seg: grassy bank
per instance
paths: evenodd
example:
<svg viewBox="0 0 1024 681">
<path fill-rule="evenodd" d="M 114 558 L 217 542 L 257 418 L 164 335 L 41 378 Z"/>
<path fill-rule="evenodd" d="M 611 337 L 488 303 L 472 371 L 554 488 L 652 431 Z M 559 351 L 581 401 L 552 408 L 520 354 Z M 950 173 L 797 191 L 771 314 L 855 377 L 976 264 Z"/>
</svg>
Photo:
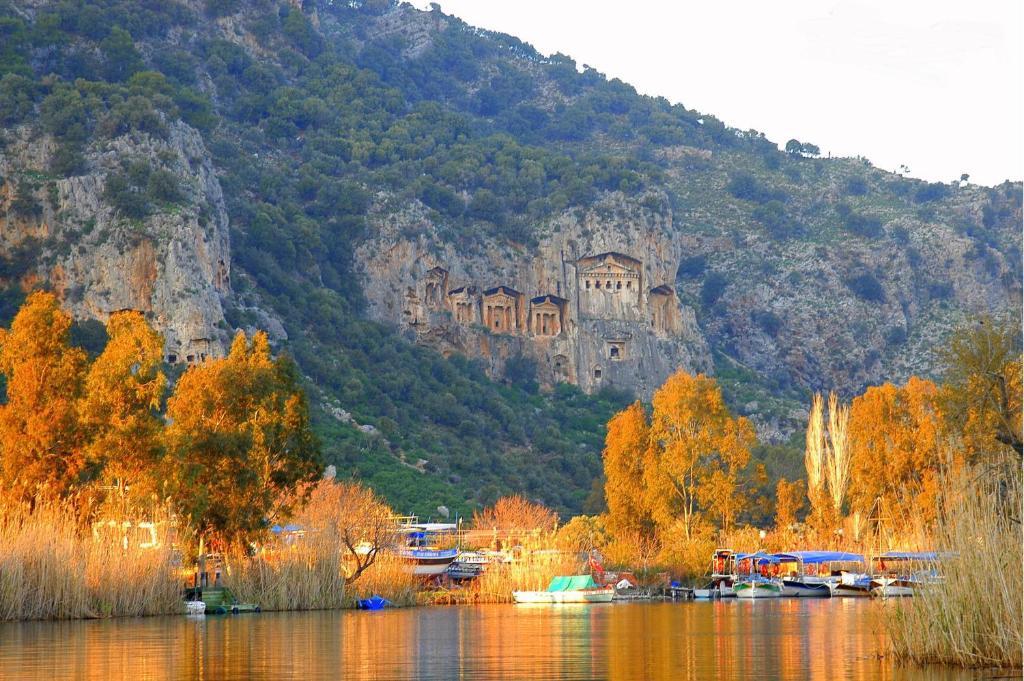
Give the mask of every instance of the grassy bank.
<svg viewBox="0 0 1024 681">
<path fill-rule="evenodd" d="M 943 511 L 933 537 L 936 549 L 953 554 L 939 565 L 944 578 L 943 584 L 919 591 L 915 598 L 883 604 L 894 657 L 905 662 L 962 666 L 1020 668 L 1022 664 L 1022 623 L 1024 619 L 1022 564 L 1024 553 L 1021 530 L 1022 487 L 1020 469 L 1015 467 L 1008 475 L 994 475 L 991 469 L 976 468 L 948 481 L 942 494 Z"/>
</svg>

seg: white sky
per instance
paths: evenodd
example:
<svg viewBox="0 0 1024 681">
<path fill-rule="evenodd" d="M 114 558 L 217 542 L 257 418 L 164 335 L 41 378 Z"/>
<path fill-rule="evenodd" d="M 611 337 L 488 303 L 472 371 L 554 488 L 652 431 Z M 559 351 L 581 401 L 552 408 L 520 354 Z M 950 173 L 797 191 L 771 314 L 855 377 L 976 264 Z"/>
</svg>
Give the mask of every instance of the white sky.
<svg viewBox="0 0 1024 681">
<path fill-rule="evenodd" d="M 819 145 L 824 155 L 865 156 L 878 166 L 892 171 L 906 163 L 912 176 L 949 182 L 967 171 L 974 183 L 991 184 L 1024 177 L 1022 39 L 1024 16 L 1022 0 L 675 0 L 439 0 L 443 10 L 472 25 L 514 35 L 547 55 L 558 51 L 632 85 L 641 93 L 662 96 L 718 118 L 734 128 L 759 130 L 781 146 L 792 137 Z M 414 5 L 426 9 L 430 0 L 415 0 Z"/>
</svg>

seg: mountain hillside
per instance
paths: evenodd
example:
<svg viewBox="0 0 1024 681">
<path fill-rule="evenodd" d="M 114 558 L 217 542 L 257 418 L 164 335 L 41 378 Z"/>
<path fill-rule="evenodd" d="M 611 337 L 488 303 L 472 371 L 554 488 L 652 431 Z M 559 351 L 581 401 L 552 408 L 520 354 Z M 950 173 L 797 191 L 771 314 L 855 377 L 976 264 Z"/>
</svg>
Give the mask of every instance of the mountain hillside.
<svg viewBox="0 0 1024 681">
<path fill-rule="evenodd" d="M 0 309 L 5 321 L 30 287 L 49 286 L 80 321 L 82 342 L 116 309 L 141 309 L 166 338 L 166 362 L 179 368 L 220 352 L 234 328 L 266 328 L 277 349 L 294 355 L 309 383 L 327 459 L 379 488 L 401 509 L 428 513 L 441 503 L 462 513 L 515 489 L 569 513 L 601 505 L 593 490 L 605 420 L 633 396 L 646 397 L 675 368 L 716 373 L 733 408 L 753 418 L 765 442 L 784 443 L 803 419 L 802 404 L 810 390 L 857 391 L 867 384 L 932 372 L 931 350 L 953 326 L 975 313 L 1015 314 L 1021 306 L 1021 184 L 927 183 L 887 173 L 858 158 L 819 159 L 813 143 L 779 144 L 663 99 L 647 97 L 561 55 L 545 57 L 515 38 L 479 30 L 441 12 L 379 2 L 192 0 L 0 0 Z M 795 474 L 799 456 L 778 446 L 760 451 L 770 476 Z"/>
</svg>

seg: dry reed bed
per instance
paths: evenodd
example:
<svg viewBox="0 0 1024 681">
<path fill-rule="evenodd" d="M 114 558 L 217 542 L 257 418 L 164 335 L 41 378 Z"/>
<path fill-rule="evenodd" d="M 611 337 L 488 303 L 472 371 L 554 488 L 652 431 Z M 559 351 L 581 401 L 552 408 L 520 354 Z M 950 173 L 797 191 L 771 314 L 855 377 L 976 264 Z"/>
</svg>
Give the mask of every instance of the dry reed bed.
<svg viewBox="0 0 1024 681">
<path fill-rule="evenodd" d="M 183 611 L 171 550 L 166 542 L 155 548 L 142 548 L 130 543 L 126 549 L 119 536 L 103 533 L 96 538 L 80 527 L 77 518 L 59 507 L 44 505 L 29 511 L 22 509 L 7 512 L 0 516 L 0 620 L 65 619 L 166 614 Z"/>
<path fill-rule="evenodd" d="M 885 603 L 884 607 L 893 653 L 898 660 L 920 664 L 942 664 L 969 667 L 1021 668 L 1022 662 L 1024 607 L 1022 603 L 1024 555 L 1020 519 L 1022 504 L 1021 474 L 1019 468 L 1006 476 L 995 476 L 981 469 L 966 472 L 944 486 L 943 498 L 944 510 L 934 536 L 936 549 L 954 554 L 940 563 L 944 583 L 920 591 L 915 598 Z"/>
</svg>

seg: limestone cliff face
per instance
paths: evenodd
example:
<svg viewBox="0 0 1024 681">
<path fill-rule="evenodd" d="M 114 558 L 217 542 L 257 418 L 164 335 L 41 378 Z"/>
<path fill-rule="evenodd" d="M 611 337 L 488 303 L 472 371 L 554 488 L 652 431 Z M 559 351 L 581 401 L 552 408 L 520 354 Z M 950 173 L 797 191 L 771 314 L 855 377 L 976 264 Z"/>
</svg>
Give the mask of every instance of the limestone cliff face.
<svg viewBox="0 0 1024 681">
<path fill-rule="evenodd" d="M 692 311 L 675 294 L 675 275 L 682 254 L 679 242 L 672 239 L 672 214 L 656 194 L 641 202 L 612 194 L 589 210 L 564 212 L 545 226 L 535 247 L 524 247 L 488 238 L 469 250 L 443 241 L 436 226 L 416 204 L 398 210 L 380 205 L 372 216 L 374 237 L 359 246 L 355 260 L 372 318 L 400 325 L 418 341 L 448 354 L 456 352 L 485 360 L 492 376 L 502 376 L 508 358 L 522 356 L 535 360 L 538 380 L 545 385 L 570 381 L 591 392 L 607 385 L 631 390 L 647 398 L 674 370 L 710 371 L 710 354 Z"/>
<path fill-rule="evenodd" d="M 36 256 L 24 271 L 2 273 L 5 278 L 18 277 L 23 285 L 42 281 L 56 291 L 75 318 L 105 320 L 112 312 L 124 309 L 140 310 L 165 337 L 167 358 L 170 362 L 197 361 L 223 352 L 225 329 L 222 299 L 230 294 L 230 260 L 227 216 L 222 193 L 207 151 L 198 132 L 181 122 L 170 124 L 165 140 L 138 133 L 92 144 L 86 153 L 86 173 L 62 179 L 51 179 L 44 173 L 55 150 L 51 140 L 22 133 L 0 151 L 0 176 L 6 179 L 0 190 L 0 255 L 10 258 L 20 251 L 35 249 Z M 126 162 L 142 160 L 179 178 L 182 199 L 174 205 L 159 208 L 142 221 L 125 219 L 103 198 L 106 179 Z"/>
</svg>

